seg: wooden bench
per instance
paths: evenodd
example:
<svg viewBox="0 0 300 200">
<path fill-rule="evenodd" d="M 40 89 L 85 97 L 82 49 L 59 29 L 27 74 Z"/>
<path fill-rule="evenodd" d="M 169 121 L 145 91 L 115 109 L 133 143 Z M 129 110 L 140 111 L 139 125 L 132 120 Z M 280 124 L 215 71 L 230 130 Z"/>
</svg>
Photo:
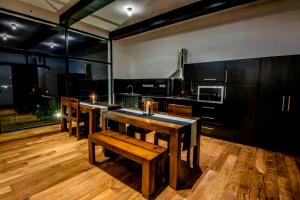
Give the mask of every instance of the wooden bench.
<svg viewBox="0 0 300 200">
<path fill-rule="evenodd" d="M 89 148 L 89 162 L 94 165 L 95 161 L 95 145 L 99 145 L 111 151 L 142 165 L 142 193 L 145 198 L 149 199 L 154 192 L 155 186 L 155 163 L 160 162 L 162 169 L 167 168 L 164 166 L 167 155 L 167 151 L 166 149 L 140 140 L 135 138 L 130 137 L 120 133 L 109 130 L 104 130 L 104 131 L 90 135 L 88 140 Z"/>
</svg>

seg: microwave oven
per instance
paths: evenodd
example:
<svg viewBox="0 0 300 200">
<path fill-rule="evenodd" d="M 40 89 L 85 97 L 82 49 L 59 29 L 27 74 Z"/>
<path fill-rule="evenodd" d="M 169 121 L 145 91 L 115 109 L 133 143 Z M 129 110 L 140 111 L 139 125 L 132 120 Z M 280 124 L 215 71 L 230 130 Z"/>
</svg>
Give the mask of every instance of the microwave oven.
<svg viewBox="0 0 300 200">
<path fill-rule="evenodd" d="M 198 86 L 197 96 L 197 100 L 200 102 L 209 103 L 219 104 L 223 104 L 224 86 Z"/>
</svg>

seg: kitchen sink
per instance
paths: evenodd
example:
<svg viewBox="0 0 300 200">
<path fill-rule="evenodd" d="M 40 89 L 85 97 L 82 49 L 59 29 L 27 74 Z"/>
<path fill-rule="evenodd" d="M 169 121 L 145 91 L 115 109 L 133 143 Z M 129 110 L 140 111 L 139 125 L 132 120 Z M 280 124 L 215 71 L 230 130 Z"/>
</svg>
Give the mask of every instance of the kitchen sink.
<svg viewBox="0 0 300 200">
<path fill-rule="evenodd" d="M 129 96 L 142 96 L 142 94 L 134 93 L 118 93 L 115 95 Z"/>
</svg>

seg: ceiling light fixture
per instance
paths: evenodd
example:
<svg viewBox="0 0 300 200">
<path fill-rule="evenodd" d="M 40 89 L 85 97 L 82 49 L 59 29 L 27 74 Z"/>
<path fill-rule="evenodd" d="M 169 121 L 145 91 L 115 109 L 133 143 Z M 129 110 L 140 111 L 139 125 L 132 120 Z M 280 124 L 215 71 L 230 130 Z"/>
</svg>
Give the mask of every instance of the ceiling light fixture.
<svg viewBox="0 0 300 200">
<path fill-rule="evenodd" d="M 126 7 L 125 10 L 126 8 L 126 12 L 128 16 L 132 16 L 133 12 L 133 8 L 131 7 Z"/>
<path fill-rule="evenodd" d="M 14 30 L 18 29 L 17 28 L 17 25 L 15 24 L 11 24 L 11 28 Z"/>
<path fill-rule="evenodd" d="M 4 41 L 6 41 L 8 37 L 7 36 L 6 34 L 2 34 L 1 36 Z"/>
<path fill-rule="evenodd" d="M 48 44 L 50 45 L 50 48 L 54 48 L 55 44 L 53 43 Z"/>
</svg>

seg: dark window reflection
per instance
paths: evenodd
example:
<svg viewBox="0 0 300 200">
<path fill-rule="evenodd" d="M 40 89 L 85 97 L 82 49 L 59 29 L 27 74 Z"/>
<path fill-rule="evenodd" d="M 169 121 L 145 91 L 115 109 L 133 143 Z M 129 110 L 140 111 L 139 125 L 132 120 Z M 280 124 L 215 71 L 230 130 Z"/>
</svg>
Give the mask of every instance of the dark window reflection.
<svg viewBox="0 0 300 200">
<path fill-rule="evenodd" d="M 57 25 L 55 25 L 34 21 L 27 18 L 22 18 L 4 13 L 0 12 L 0 36 L 1 34 L 0 43 L 0 47 L 10 48 L 14 49 L 29 50 L 34 49 L 38 44 L 42 43 L 53 36 L 62 31 Z"/>
<path fill-rule="evenodd" d="M 77 97 L 83 100 L 88 100 L 91 94 L 97 94 L 97 101 L 107 102 L 108 94 L 108 65 L 100 63 L 93 62 L 89 62 L 74 60 L 70 60 L 69 64 L 70 68 L 69 73 L 69 90 L 70 96 Z"/>
<path fill-rule="evenodd" d="M 59 110 L 60 96 L 65 95 L 66 86 L 65 85 L 65 64 L 64 59 L 60 59 L 44 57 L 33 55 L 27 56 L 28 64 L 18 63 L 14 63 L 14 59 L 10 60 L 10 64 L 0 64 L 0 118 L 1 132 L 11 131 L 13 130 L 59 122 L 55 115 Z M 2 113 L 9 113 L 3 117 Z M 12 53 L 11 55 L 12 59 L 14 57 Z M 18 56 L 16 53 L 15 55 L 16 59 Z"/>
<path fill-rule="evenodd" d="M 68 44 L 69 54 L 66 55 L 65 29 L 56 24 L 42 22 L 21 16 L 13 15 L 0 10 L 0 133 L 10 131 L 53 123 L 57 123 L 60 119 L 54 115 L 60 112 L 60 96 L 67 96 L 67 91 L 69 91 L 69 96 L 76 96 L 83 100 L 88 100 L 91 94 L 96 94 L 98 101 L 107 102 L 108 96 L 108 65 L 110 62 L 108 59 L 108 40 L 92 36 L 73 30 L 67 31 L 68 37 Z M 69 59 L 69 73 L 66 75 L 66 64 Z M 67 76 L 69 76 L 69 85 L 66 84 Z"/>
<path fill-rule="evenodd" d="M 76 32 L 72 31 L 68 31 L 69 45 L 69 56 L 73 58 L 76 58 L 85 59 L 104 62 L 108 62 L 108 41 L 106 40 L 97 38 Z"/>
<path fill-rule="evenodd" d="M 35 52 L 44 53 L 48 55 L 60 56 L 64 56 L 65 54 L 65 34 L 64 29 L 58 26 L 54 27 L 48 28 L 51 34 L 48 34 L 44 37 L 40 37 L 40 38 L 37 42 L 30 50 Z"/>
</svg>

